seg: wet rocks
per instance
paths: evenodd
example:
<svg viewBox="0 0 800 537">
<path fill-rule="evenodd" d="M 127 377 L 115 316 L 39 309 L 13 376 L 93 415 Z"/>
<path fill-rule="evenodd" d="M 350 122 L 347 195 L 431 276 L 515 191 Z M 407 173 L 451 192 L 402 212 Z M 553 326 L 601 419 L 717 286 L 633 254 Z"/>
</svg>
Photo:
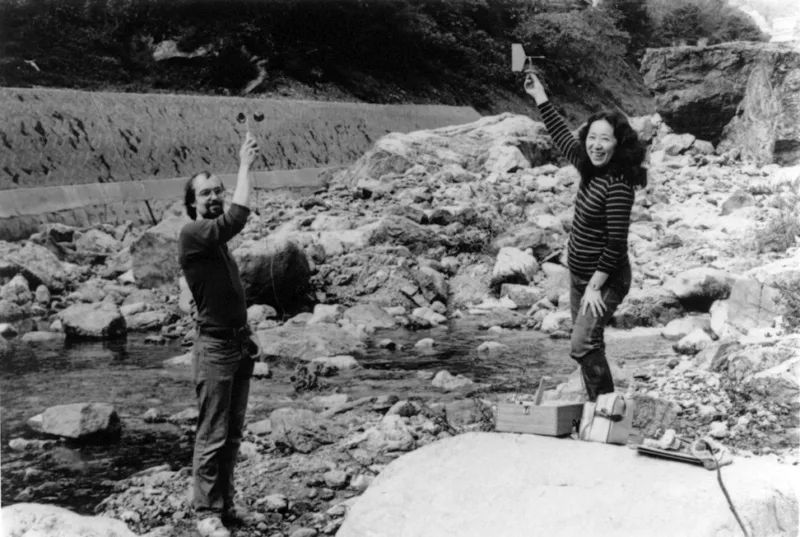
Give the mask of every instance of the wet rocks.
<svg viewBox="0 0 800 537">
<path fill-rule="evenodd" d="M 460 374 L 454 376 L 447 371 L 443 370 L 438 372 L 432 381 L 432 386 L 448 391 L 458 390 L 463 387 L 472 385 L 474 381 Z"/>
<path fill-rule="evenodd" d="M 365 343 L 358 337 L 336 325 L 325 324 L 304 325 L 292 325 L 288 324 L 270 329 L 257 331 L 256 334 L 259 339 L 263 356 L 268 357 L 274 357 L 293 358 L 308 361 L 324 356 L 352 355 L 366 348 Z"/>
<path fill-rule="evenodd" d="M 112 437 L 120 433 L 121 422 L 113 406 L 102 403 L 76 403 L 51 407 L 45 410 L 41 418 L 41 431 L 45 433 L 72 439 L 85 439 L 95 437 Z"/>
<path fill-rule="evenodd" d="M 63 331 L 69 339 L 111 339 L 123 336 L 127 330 L 125 319 L 116 306 L 107 302 L 85 304 L 81 303 L 72 305 L 60 312 L 59 317 L 63 324 Z"/>
</svg>

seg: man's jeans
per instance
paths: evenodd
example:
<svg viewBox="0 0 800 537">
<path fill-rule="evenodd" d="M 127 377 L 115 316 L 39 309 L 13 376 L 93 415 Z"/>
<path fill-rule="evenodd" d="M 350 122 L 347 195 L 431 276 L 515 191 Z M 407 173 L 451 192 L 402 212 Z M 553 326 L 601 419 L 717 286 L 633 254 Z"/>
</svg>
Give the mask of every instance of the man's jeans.
<svg viewBox="0 0 800 537">
<path fill-rule="evenodd" d="M 588 307 L 586 313 L 580 314 L 581 301 L 589 280 L 572 274 L 570 300 L 573 325 L 571 337 L 571 357 L 580 364 L 583 381 L 590 401 L 595 401 L 598 395 L 614 392 L 614 385 L 612 376 L 605 354 L 604 330 L 619 305 L 630 290 L 631 282 L 631 267 L 627 265 L 611 276 L 601 290 L 601 295 L 606 307 L 604 314 L 597 318 Z"/>
<path fill-rule="evenodd" d="M 200 518 L 213 515 L 219 516 L 227 508 L 232 506 L 235 494 L 234 481 L 234 469 L 242 437 L 251 378 L 254 365 L 244 341 L 218 339 L 205 335 L 198 335 L 195 341 L 193 356 L 193 375 L 199 410 L 193 461 L 193 496 L 195 511 Z"/>
</svg>

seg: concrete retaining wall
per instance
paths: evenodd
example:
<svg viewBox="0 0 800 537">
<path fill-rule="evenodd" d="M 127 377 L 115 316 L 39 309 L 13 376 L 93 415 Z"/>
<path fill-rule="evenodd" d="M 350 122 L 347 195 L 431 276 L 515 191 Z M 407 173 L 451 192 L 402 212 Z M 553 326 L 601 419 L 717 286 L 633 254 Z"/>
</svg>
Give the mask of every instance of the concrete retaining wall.
<svg viewBox="0 0 800 537">
<path fill-rule="evenodd" d="M 170 205 L 182 197 L 183 179 L 205 169 L 224 177 L 237 171 L 239 146 L 248 124 L 237 121 L 239 113 L 247 114 L 251 131 L 260 139 L 261 153 L 256 169 L 292 171 L 257 174 L 257 188 L 314 188 L 320 185 L 319 172 L 322 168 L 350 164 L 368 150 L 378 138 L 390 132 L 408 132 L 470 122 L 481 117 L 473 108 L 464 107 L 374 104 L 178 95 L 109 93 L 66 90 L 0 88 L 0 218 L 0 240 L 19 240 L 32 234 L 42 223 L 55 222 L 83 226 L 104 222 L 115 223 L 130 220 L 137 224 L 151 222 L 151 210 L 156 218 Z M 235 181 L 235 174 L 224 180 Z"/>
<path fill-rule="evenodd" d="M 152 224 L 153 219 L 159 222 L 165 211 L 183 198 L 185 183 L 188 177 L 144 181 L 33 188 L 0 191 L 0 240 L 11 241 L 24 239 L 37 231 L 43 223 L 57 222 L 80 227 L 103 223 L 117 224 L 128 221 L 138 224 Z M 255 189 L 268 191 L 289 190 L 300 194 L 318 189 L 325 184 L 321 175 L 324 168 L 308 169 L 253 173 Z M 227 188 L 234 189 L 236 181 L 236 174 L 218 174 Z"/>
<path fill-rule="evenodd" d="M 145 180 L 189 176 L 208 168 L 218 173 L 233 173 L 237 170 L 239 146 L 247 126 L 237 121 L 238 113 L 246 113 L 252 131 L 260 140 L 262 154 L 256 168 L 271 170 L 314 168 L 351 163 L 372 146 L 375 140 L 389 132 L 406 132 L 474 121 L 480 117 L 474 109 L 465 107 L 397 105 L 178 95 L 109 93 L 64 90 L 0 88 L 0 109 L 4 112 L 0 125 L 0 190 L 22 188 Z M 265 116 L 259 124 L 253 117 L 257 115 Z"/>
</svg>

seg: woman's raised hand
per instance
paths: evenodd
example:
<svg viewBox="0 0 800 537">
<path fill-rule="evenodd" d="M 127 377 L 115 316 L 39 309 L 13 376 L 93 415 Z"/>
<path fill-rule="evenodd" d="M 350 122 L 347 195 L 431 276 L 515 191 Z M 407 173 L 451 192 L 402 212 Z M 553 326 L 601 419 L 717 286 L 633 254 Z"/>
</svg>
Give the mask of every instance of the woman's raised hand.
<svg viewBox="0 0 800 537">
<path fill-rule="evenodd" d="M 548 99 L 543 86 L 537 76 L 532 73 L 528 73 L 525 80 L 524 86 L 527 93 L 534 98 L 538 105 L 548 100 Z"/>
</svg>

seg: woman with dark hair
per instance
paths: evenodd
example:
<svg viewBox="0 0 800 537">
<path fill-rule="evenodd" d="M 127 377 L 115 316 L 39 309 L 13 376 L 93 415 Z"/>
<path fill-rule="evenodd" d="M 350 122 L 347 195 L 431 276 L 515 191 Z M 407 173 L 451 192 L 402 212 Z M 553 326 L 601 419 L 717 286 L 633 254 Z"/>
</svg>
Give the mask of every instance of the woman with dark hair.
<svg viewBox="0 0 800 537">
<path fill-rule="evenodd" d="M 614 392 L 614 383 L 605 354 L 604 330 L 617 308 L 629 291 L 631 283 L 631 270 L 627 248 L 629 226 L 635 187 L 646 187 L 646 171 L 642 166 L 646 151 L 625 116 L 617 111 L 606 111 L 594 114 L 580 130 L 578 140 L 573 137 L 566 124 L 549 101 L 541 83 L 535 75 L 529 74 L 525 82 L 526 92 L 534 98 L 547 128 L 557 147 L 578 170 L 581 177 L 575 202 L 575 210 L 568 248 L 568 264 L 571 282 L 570 302 L 573 325 L 571 337 L 571 357 L 580 364 L 583 381 L 590 401 L 595 401 L 598 395 Z"/>
</svg>

